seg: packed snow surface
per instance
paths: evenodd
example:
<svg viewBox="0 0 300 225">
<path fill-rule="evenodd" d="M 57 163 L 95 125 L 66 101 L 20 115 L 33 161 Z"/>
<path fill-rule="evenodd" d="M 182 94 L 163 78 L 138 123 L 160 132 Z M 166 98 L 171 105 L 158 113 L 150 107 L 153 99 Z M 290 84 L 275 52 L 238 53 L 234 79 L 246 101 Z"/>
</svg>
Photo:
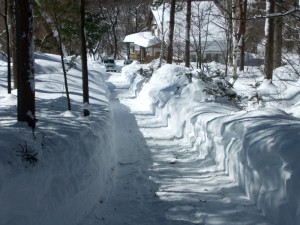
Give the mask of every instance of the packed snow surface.
<svg viewBox="0 0 300 225">
<path fill-rule="evenodd" d="M 138 225 L 223 225 L 227 224 L 242 225 L 300 225 L 300 165 L 300 160 L 299 78 L 291 66 L 280 67 L 275 71 L 273 83 L 263 80 L 260 68 L 250 67 L 242 74 L 231 89 L 227 80 L 221 77 L 224 66 L 214 63 L 208 64 L 205 71 L 193 71 L 178 65 L 164 65 L 158 69 L 157 62 L 145 65 L 135 62 L 123 68 L 121 73 L 105 73 L 103 66 L 96 62 L 89 61 L 90 81 L 90 117 L 82 117 L 83 112 L 80 63 L 69 70 L 68 75 L 72 111 L 67 111 L 63 79 L 58 56 L 38 53 L 36 57 L 36 86 L 38 127 L 34 133 L 24 124 L 16 121 L 16 92 L 6 94 L 5 62 L 1 60 L 0 125 L 0 225 L 33 225 L 40 224 L 119 225 L 123 224 Z M 37 161 L 31 162 L 22 157 L 26 149 L 36 156 Z"/>
</svg>

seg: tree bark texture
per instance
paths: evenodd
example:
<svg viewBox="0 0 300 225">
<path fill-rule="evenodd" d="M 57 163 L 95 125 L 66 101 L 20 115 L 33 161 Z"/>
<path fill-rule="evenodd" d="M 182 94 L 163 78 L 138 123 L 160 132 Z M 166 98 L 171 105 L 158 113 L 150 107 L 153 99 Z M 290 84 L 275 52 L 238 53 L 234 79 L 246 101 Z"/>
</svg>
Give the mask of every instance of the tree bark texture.
<svg viewBox="0 0 300 225">
<path fill-rule="evenodd" d="M 190 67 L 190 37 L 191 21 L 191 0 L 187 0 L 187 6 L 186 23 L 186 27 L 185 48 L 185 65 L 186 67 Z"/>
<path fill-rule="evenodd" d="M 233 45 L 232 58 L 233 69 L 232 71 L 233 75 L 233 79 L 236 80 L 237 78 L 237 64 L 238 46 L 238 40 L 237 23 L 237 18 L 238 20 L 237 13 L 237 0 L 233 0 L 232 5 L 232 30 L 233 34 L 232 36 L 233 40 L 232 41 Z"/>
<path fill-rule="evenodd" d="M 279 17 L 276 17 L 274 22 L 275 24 L 274 29 L 274 68 L 277 68 L 281 66 L 282 60 L 281 62 L 282 50 L 282 46 L 283 38 L 282 34 L 283 30 L 283 19 L 280 15 Z M 281 13 L 281 7 L 277 5 L 275 7 L 275 12 L 277 13 Z M 277 0 L 281 3 L 282 3 L 282 0 Z"/>
<path fill-rule="evenodd" d="M 118 49 L 118 36 L 117 32 L 118 28 L 118 19 L 120 12 L 120 10 L 118 6 L 112 8 L 113 10 L 112 9 L 113 14 L 111 15 L 109 15 L 109 17 L 111 24 L 112 35 L 113 43 L 112 48 L 113 52 L 112 52 L 114 59 L 116 59 L 119 52 Z"/>
<path fill-rule="evenodd" d="M 17 110 L 18 117 L 18 121 L 27 122 L 30 127 L 34 129 L 36 125 L 35 110 L 35 104 L 34 69 L 34 58 L 33 35 L 33 19 L 32 0 L 15 0 L 16 26 L 16 46 L 18 87 Z"/>
<path fill-rule="evenodd" d="M 9 18 L 11 26 L 10 29 L 10 33 L 11 53 L 13 54 L 11 54 L 13 62 L 13 71 L 12 69 L 13 75 L 14 84 L 13 88 L 16 89 L 17 89 L 17 66 L 16 68 L 17 63 L 16 44 L 16 26 L 15 15 L 15 11 L 14 0 L 9 0 L 8 2 Z"/>
<path fill-rule="evenodd" d="M 160 50 L 159 63 L 158 67 L 160 68 L 162 64 L 162 59 L 163 61 L 165 54 L 164 56 L 165 46 L 165 35 L 164 24 L 165 8 L 165 1 L 163 0 L 162 5 L 163 8 L 162 9 L 161 27 L 161 37 Z"/>
<path fill-rule="evenodd" d="M 57 36 L 59 47 L 61 61 L 63 72 L 64 78 L 65 90 L 66 88 L 67 104 L 68 110 L 71 110 L 71 102 L 69 94 L 67 78 L 67 72 L 65 67 L 64 58 L 63 44 L 62 41 L 60 27 L 58 23 L 57 15 L 56 10 L 56 5 L 54 0 L 52 0 L 52 4 L 54 16 L 55 24 L 55 28 L 57 32 Z"/>
<path fill-rule="evenodd" d="M 240 71 L 244 71 L 245 55 L 245 42 L 246 24 L 247 5 L 247 0 L 240 0 L 238 1 L 239 7 L 239 26 L 238 39 L 240 51 Z"/>
<path fill-rule="evenodd" d="M 81 0 L 80 14 L 81 16 L 81 27 L 80 25 L 81 33 L 81 50 L 82 70 L 82 74 L 83 94 L 83 102 L 84 104 L 88 104 L 89 102 L 89 94 L 88 75 L 87 56 L 86 42 L 85 25 L 85 0 Z M 86 108 L 83 109 L 84 116 L 89 116 L 90 114 L 89 110 Z"/>
<path fill-rule="evenodd" d="M 12 93 L 11 92 L 11 62 L 10 45 L 10 33 L 9 29 L 8 14 L 9 14 L 8 9 L 8 0 L 5 0 L 4 18 L 5 22 L 6 35 L 6 39 L 7 55 L 7 89 L 8 94 Z"/>
<path fill-rule="evenodd" d="M 175 16 L 175 5 L 176 1 L 175 0 L 171 0 L 170 9 L 170 16 L 169 33 L 169 42 L 167 50 L 167 63 L 172 64 L 173 56 L 173 40 L 174 34 Z"/>
<path fill-rule="evenodd" d="M 264 65 L 265 79 L 271 80 L 272 79 L 273 71 L 273 65 L 274 45 L 274 18 L 272 17 L 268 17 L 266 18 L 265 27 L 265 38 L 266 36 L 265 50 Z M 267 16 L 272 13 L 274 13 L 275 5 L 275 0 L 267 0 L 266 3 L 266 12 Z"/>
<path fill-rule="evenodd" d="M 227 35 L 226 33 L 227 41 L 227 51 L 228 55 L 227 56 L 227 60 L 226 64 L 227 66 L 229 62 L 230 65 L 232 65 L 233 59 L 232 60 L 233 50 L 233 45 L 232 41 L 233 37 L 233 30 L 232 13 L 232 1 L 234 0 L 226 0 L 226 7 L 228 20 L 227 18 L 226 22 L 228 30 Z"/>
</svg>

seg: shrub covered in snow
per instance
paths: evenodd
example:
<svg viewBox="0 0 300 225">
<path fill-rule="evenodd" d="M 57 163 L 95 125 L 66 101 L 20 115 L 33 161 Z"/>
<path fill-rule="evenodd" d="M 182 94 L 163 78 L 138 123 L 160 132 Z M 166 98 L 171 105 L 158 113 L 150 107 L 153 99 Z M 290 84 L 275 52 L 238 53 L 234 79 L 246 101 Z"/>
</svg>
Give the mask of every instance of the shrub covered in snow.
<svg viewBox="0 0 300 225">
<path fill-rule="evenodd" d="M 185 74 L 190 72 L 183 67 L 172 65 L 165 65 L 154 72 L 149 82 L 144 85 L 136 100 L 140 102 L 149 103 L 149 107 L 142 110 L 150 110 L 166 125 L 164 138 L 174 138 L 179 139 L 198 153 L 199 158 L 211 158 L 217 169 L 225 171 L 245 191 L 247 195 L 274 224 L 287 224 L 291 225 L 300 224 L 300 206 L 299 202 L 300 196 L 300 186 L 297 178 L 300 173 L 299 160 L 299 145 L 300 125 L 299 120 L 293 117 L 286 112 L 277 108 L 267 106 L 278 99 L 278 86 L 285 86 L 281 81 L 273 81 L 277 86 L 264 81 L 260 87 L 255 89 L 264 99 L 266 108 L 242 110 L 237 104 L 228 104 L 228 99 L 238 101 L 240 97 L 230 84 L 219 76 L 200 72 L 193 75 L 192 84 Z M 235 90 L 239 90 L 243 94 L 250 90 L 254 93 L 252 87 L 246 83 L 253 83 L 253 78 L 244 73 L 235 85 Z M 282 96 L 287 93 L 293 101 L 299 101 L 299 87 L 297 92 L 292 87 L 300 83 L 296 79 L 290 88 L 282 88 Z M 152 133 L 148 136 L 158 138 L 162 134 Z M 133 104 L 132 111 L 139 111 L 138 106 Z M 288 100 L 281 99 L 276 105 Z M 286 109 L 295 113 L 296 106 L 294 110 Z M 293 98 L 290 93 L 294 93 Z"/>
</svg>

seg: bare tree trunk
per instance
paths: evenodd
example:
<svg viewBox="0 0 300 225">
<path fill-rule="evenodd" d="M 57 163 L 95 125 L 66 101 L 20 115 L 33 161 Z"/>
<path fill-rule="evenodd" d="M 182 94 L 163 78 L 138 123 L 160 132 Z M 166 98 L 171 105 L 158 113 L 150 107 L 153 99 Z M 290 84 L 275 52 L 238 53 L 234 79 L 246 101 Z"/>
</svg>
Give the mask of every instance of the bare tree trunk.
<svg viewBox="0 0 300 225">
<path fill-rule="evenodd" d="M 247 5 L 247 0 L 239 0 L 239 31 L 238 36 L 240 52 L 240 71 L 244 71 L 245 53 L 245 42 L 246 24 Z"/>
<path fill-rule="evenodd" d="M 205 60 L 203 60 L 205 57 L 205 51 L 208 47 L 209 43 L 208 42 L 209 26 L 209 25 L 211 21 L 210 17 L 208 14 L 206 27 L 204 32 L 205 34 L 205 36 L 203 41 L 203 45 L 201 42 L 201 46 L 200 50 L 202 48 L 201 58 L 203 62 Z M 201 64 L 201 68 L 203 68 L 203 64 L 202 66 Z M 202 62 L 200 63 L 202 64 Z M 202 40 L 201 41 L 202 43 Z"/>
<path fill-rule="evenodd" d="M 283 38 L 282 33 L 283 25 L 283 21 L 282 17 L 278 16 L 280 17 L 276 17 L 274 23 L 275 21 L 274 39 L 274 68 L 277 68 L 281 66 L 282 47 L 282 42 Z M 277 13 L 281 13 L 281 9 L 280 6 L 276 5 L 275 8 L 275 12 Z M 277 0 L 280 1 L 282 4 L 282 0 Z"/>
<path fill-rule="evenodd" d="M 227 76 L 228 70 L 228 66 L 231 65 L 232 65 L 233 59 L 232 60 L 233 50 L 233 29 L 232 12 L 232 0 L 226 0 L 226 9 L 225 15 L 227 15 L 226 23 L 228 31 L 226 33 L 226 39 L 227 45 L 226 43 L 227 49 L 227 53 L 225 61 L 226 61 L 226 70 L 225 72 Z"/>
<path fill-rule="evenodd" d="M 186 67 L 190 67 L 190 37 L 191 21 L 191 0 L 187 0 L 187 7 L 186 24 L 186 34 L 185 53 L 185 65 Z"/>
<path fill-rule="evenodd" d="M 226 48 L 225 65 L 225 76 L 228 76 L 228 68 L 230 63 L 231 65 L 232 60 L 231 56 L 232 56 L 232 20 L 232 2 L 231 0 L 227 0 L 226 3 L 226 9 L 228 13 L 228 19 L 226 20 L 226 24 L 228 31 L 227 29 L 226 36 Z"/>
<path fill-rule="evenodd" d="M 236 5 L 237 7 L 236 1 L 238 0 L 233 0 L 232 5 L 232 24 L 233 32 L 233 42 L 232 40 L 233 46 L 233 52 L 232 56 L 233 68 L 233 79 L 236 80 L 238 78 L 237 73 L 237 62 L 238 46 L 238 42 L 237 25 L 237 10 Z"/>
<path fill-rule="evenodd" d="M 198 35 L 199 41 L 199 45 L 197 51 L 197 68 L 200 68 L 201 70 L 202 66 L 202 61 L 203 61 L 201 52 L 202 46 L 202 41 L 201 34 L 199 31 L 199 37 Z"/>
<path fill-rule="evenodd" d="M 274 44 L 274 19 L 271 17 L 267 17 L 270 15 L 268 14 L 274 13 L 275 5 L 275 1 L 273 0 L 266 0 L 266 12 L 267 16 L 265 24 L 265 34 L 266 38 L 265 51 L 264 65 L 265 79 L 271 80 L 272 79 L 273 71 L 273 64 Z"/>
<path fill-rule="evenodd" d="M 138 33 L 138 10 L 141 5 L 142 4 L 138 5 L 135 9 L 135 33 Z"/>
<path fill-rule="evenodd" d="M 71 103 L 69 94 L 67 78 L 67 74 L 64 62 L 64 56 L 63 47 L 60 30 L 58 23 L 57 15 L 56 10 L 56 5 L 54 1 L 55 0 L 52 0 L 53 14 L 54 12 L 55 27 L 57 31 L 57 36 L 59 45 L 59 49 L 60 53 L 62 67 L 63 71 L 64 79 L 65 86 L 67 99 L 67 104 L 68 110 L 71 110 Z"/>
<path fill-rule="evenodd" d="M 161 27 L 161 37 L 162 35 L 160 50 L 159 62 L 158 67 L 161 67 L 163 58 L 164 58 L 165 42 L 165 36 L 164 25 L 164 21 L 165 5 L 165 1 L 163 0 L 162 5 L 163 6 L 162 10 Z"/>
<path fill-rule="evenodd" d="M 227 30 L 226 35 L 226 46 L 225 65 L 225 74 L 227 77 L 228 73 L 228 67 L 233 65 L 234 60 L 233 59 L 233 46 L 234 42 L 233 19 L 233 7 L 236 1 L 237 0 L 213 0 L 213 1 L 220 10 L 224 13 L 226 20 L 226 26 Z M 235 9 L 236 11 L 236 6 Z M 235 72 L 234 70 L 233 73 Z"/>
<path fill-rule="evenodd" d="M 35 94 L 34 71 L 34 58 L 33 35 L 33 21 L 32 0 L 15 0 L 16 26 L 16 35 L 17 65 L 18 87 L 17 109 L 18 117 L 18 121 L 27 122 L 29 126 L 33 129 L 36 127 L 35 106 Z"/>
<path fill-rule="evenodd" d="M 201 32 L 203 17 L 203 11 L 200 10 L 200 5 L 199 3 L 195 3 L 195 6 L 197 11 L 195 11 L 196 15 L 193 22 L 194 22 L 193 27 L 194 25 L 194 29 L 189 33 L 192 35 L 193 43 L 195 47 L 196 55 L 196 68 L 201 68 L 202 61 L 201 57 L 201 53 L 202 43 L 201 45 L 202 38 L 201 36 L 202 32 Z M 191 45 L 191 41 L 190 39 L 190 43 Z M 188 19 L 189 18 L 185 19 L 188 20 Z M 191 24 L 191 19 L 190 22 Z M 188 5 L 186 6 L 188 7 Z M 186 9 L 188 10 L 188 8 Z"/>
<path fill-rule="evenodd" d="M 8 2 L 9 18 L 11 26 L 10 31 L 10 37 L 11 49 L 13 64 L 13 76 L 14 84 L 13 89 L 17 89 L 18 80 L 17 75 L 17 63 L 16 44 L 16 28 L 15 15 L 15 11 L 14 0 L 9 0 Z"/>
<path fill-rule="evenodd" d="M 110 23 L 111 21 L 112 30 L 113 44 L 112 46 L 114 59 L 116 59 L 118 54 L 118 44 L 117 29 L 118 19 L 120 12 L 120 10 L 118 6 L 114 7 L 112 7 L 113 14 L 111 15 L 109 15 Z"/>
<path fill-rule="evenodd" d="M 116 59 L 118 54 L 118 40 L 117 36 L 116 23 L 113 25 L 113 42 L 114 42 L 113 46 L 114 52 L 113 50 L 114 59 Z"/>
<path fill-rule="evenodd" d="M 175 16 L 175 5 L 176 1 L 175 0 L 171 0 L 170 16 L 169 33 L 169 43 L 167 51 L 167 63 L 172 64 L 173 54 L 173 40 L 174 34 Z"/>
<path fill-rule="evenodd" d="M 10 45 L 10 34 L 8 20 L 8 0 L 5 0 L 4 18 L 5 22 L 6 35 L 7 59 L 7 91 L 9 95 L 11 92 L 11 62 Z"/>
<path fill-rule="evenodd" d="M 81 50 L 82 70 L 82 74 L 83 94 L 83 98 L 84 108 L 83 110 L 84 116 L 89 116 L 90 114 L 89 110 L 85 106 L 85 104 L 89 104 L 89 94 L 88 75 L 87 56 L 86 43 L 85 24 L 85 0 L 81 0 L 80 14 L 81 16 L 81 24 L 80 28 L 81 32 Z"/>
</svg>

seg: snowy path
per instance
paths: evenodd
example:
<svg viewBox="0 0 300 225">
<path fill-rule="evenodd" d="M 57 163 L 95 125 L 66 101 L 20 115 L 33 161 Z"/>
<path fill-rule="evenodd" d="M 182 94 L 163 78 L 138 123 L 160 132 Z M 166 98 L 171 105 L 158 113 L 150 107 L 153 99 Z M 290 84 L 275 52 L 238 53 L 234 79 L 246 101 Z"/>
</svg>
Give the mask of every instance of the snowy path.
<svg viewBox="0 0 300 225">
<path fill-rule="evenodd" d="M 109 193 L 105 199 L 101 199 L 92 212 L 80 225 L 190 225 L 194 224 L 203 225 L 272 225 L 246 197 L 236 184 L 222 171 L 217 171 L 210 160 L 199 160 L 188 146 L 183 145 L 181 140 L 163 138 L 164 124 L 160 124 L 152 115 L 135 115 L 130 112 L 130 105 L 126 106 L 118 101 L 128 95 L 125 89 L 116 89 L 112 101 L 112 108 L 114 119 L 115 141 L 118 154 L 117 166 L 115 166 L 116 178 L 113 190 Z M 160 139 L 151 137 L 161 135 Z M 115 82 L 112 86 L 119 86 Z"/>
</svg>

